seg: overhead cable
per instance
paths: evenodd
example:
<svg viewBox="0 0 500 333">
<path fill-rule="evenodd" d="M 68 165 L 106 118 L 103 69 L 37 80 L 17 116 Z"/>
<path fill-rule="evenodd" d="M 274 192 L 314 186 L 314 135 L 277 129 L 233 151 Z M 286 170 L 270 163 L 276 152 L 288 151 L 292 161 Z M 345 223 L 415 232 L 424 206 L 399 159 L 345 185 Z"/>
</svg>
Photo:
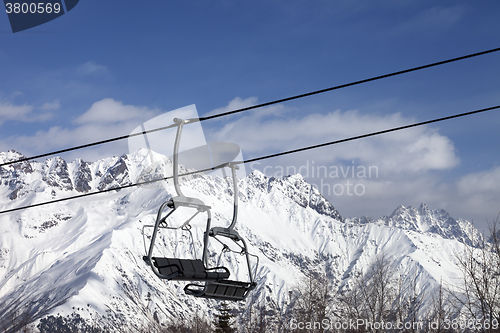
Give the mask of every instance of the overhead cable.
<svg viewBox="0 0 500 333">
<path fill-rule="evenodd" d="M 407 125 L 361 135 L 310 146 L 273 154 L 264 156 L 241 161 L 231 162 L 233 164 L 244 164 L 286 155 L 337 144 L 387 133 L 406 129 L 438 122 L 485 112 L 493 110 L 500 109 L 500 105 L 490 107 L 477 110 L 434 119 Z M 94 195 L 102 193 L 134 187 L 172 179 L 173 177 L 172 176 L 131 184 L 112 188 L 95 192 L 88 193 L 54 200 L 6 210 L 0 212 L 0 214 L 7 213 L 40 206 Z M 186 176 L 216 170 L 229 164 L 227 163 L 210 168 L 190 172 L 179 175 L 180 176 Z"/>
<path fill-rule="evenodd" d="M 344 88 L 378 80 L 404 74 L 449 63 L 467 59 L 483 55 L 500 51 L 500 47 L 492 49 L 442 61 L 432 63 L 386 74 L 344 84 L 293 96 L 264 103 L 217 114 L 196 119 L 191 119 L 192 123 L 199 121 L 203 121 L 231 115 L 250 110 L 272 105 L 319 94 Z M 173 125 L 167 126 L 128 135 L 121 136 L 109 139 L 51 152 L 4 163 L 0 164 L 0 167 L 12 164 L 49 156 L 94 146 L 125 139 L 133 136 L 142 135 L 167 129 L 176 126 L 175 124 Z"/>
<path fill-rule="evenodd" d="M 412 72 L 445 64 L 454 62 L 500 51 L 500 48 L 496 48 L 485 51 L 471 54 L 459 57 L 415 67 L 409 69 L 398 71 L 353 82 L 332 87 L 314 91 L 277 100 L 260 104 L 239 109 L 205 117 L 200 117 L 199 120 L 202 121 L 216 118 L 230 115 L 258 108 L 293 100 L 323 93 L 344 88 L 378 80 Z"/>
</svg>

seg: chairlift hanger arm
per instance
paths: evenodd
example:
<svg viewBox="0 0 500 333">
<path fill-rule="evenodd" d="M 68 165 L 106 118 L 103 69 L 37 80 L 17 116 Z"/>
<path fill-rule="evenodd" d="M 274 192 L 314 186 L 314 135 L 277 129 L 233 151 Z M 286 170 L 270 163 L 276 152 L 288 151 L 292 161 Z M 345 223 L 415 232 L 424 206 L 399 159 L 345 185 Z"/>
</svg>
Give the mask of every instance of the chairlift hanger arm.
<svg viewBox="0 0 500 333">
<path fill-rule="evenodd" d="M 236 225 L 238 213 L 238 196 L 239 196 L 237 180 L 236 171 L 236 170 L 240 168 L 235 164 L 230 162 L 229 166 L 231 170 L 232 177 L 233 183 L 234 204 L 233 217 L 232 221 L 229 227 L 230 230 L 233 230 L 235 225 Z"/>
<path fill-rule="evenodd" d="M 182 197 L 185 195 L 183 195 L 179 185 L 178 176 L 178 156 L 180 141 L 184 124 L 186 124 L 186 121 L 178 118 L 174 118 L 174 123 L 178 126 L 174 145 L 173 158 L 173 175 L 174 187 L 177 194 L 177 195 Z"/>
<path fill-rule="evenodd" d="M 154 247 L 154 244 L 156 239 L 159 226 L 162 221 L 162 218 L 161 218 L 164 208 L 169 205 L 170 201 L 167 201 L 162 204 L 157 214 L 157 217 L 152 237 L 150 247 L 148 253 L 148 258 L 150 262 L 152 255 Z M 169 217 L 176 209 L 176 208 L 171 209 L 165 218 Z"/>
</svg>

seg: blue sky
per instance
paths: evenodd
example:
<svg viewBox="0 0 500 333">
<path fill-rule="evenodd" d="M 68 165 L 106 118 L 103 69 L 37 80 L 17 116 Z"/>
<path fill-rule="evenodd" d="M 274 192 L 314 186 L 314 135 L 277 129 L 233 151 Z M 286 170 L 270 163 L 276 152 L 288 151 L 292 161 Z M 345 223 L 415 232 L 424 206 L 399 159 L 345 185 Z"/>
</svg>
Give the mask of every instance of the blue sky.
<svg viewBox="0 0 500 333">
<path fill-rule="evenodd" d="M 496 1 L 278 1 L 112 1 L 82 0 L 71 12 L 43 25 L 15 34 L 11 32 L 6 13 L 0 17 L 0 151 L 15 149 L 27 156 L 129 133 L 139 124 L 167 111 L 195 103 L 200 115 L 272 100 L 497 47 L 500 43 L 500 3 Z M 324 177 L 331 187 L 323 186 L 324 194 L 344 216 L 377 216 L 389 214 L 399 204 L 416 206 L 425 201 L 431 208 L 444 208 L 454 216 L 471 219 L 484 228 L 486 219 L 493 220 L 500 210 L 500 156 L 498 152 L 500 111 L 488 113 L 385 136 L 271 160 L 253 167 L 279 177 L 280 169 L 310 165 L 341 168 L 377 166 L 379 173 L 377 178 L 350 177 L 353 184 L 361 184 L 365 190 L 361 196 L 331 193 L 336 183 L 346 187 L 347 177 Z M 373 131 L 500 104 L 500 52 L 419 72 L 353 87 L 203 124 L 208 139 L 233 141 L 241 146 L 245 159 Z M 78 157 L 90 160 L 129 152 L 125 142 L 63 155 L 68 160 Z M 91 121 L 83 115 L 91 111 L 104 117 Z M 321 185 L 321 179 L 308 176 L 308 181 Z"/>
</svg>

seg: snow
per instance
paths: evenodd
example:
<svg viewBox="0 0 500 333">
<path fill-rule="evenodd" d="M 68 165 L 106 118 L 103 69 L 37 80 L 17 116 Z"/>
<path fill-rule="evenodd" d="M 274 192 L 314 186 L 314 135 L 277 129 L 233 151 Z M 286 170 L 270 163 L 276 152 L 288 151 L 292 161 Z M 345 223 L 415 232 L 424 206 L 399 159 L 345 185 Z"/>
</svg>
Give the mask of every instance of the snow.
<svg viewBox="0 0 500 333">
<path fill-rule="evenodd" d="M 214 310 L 214 301 L 193 298 L 183 293 L 184 282 L 166 282 L 157 278 L 142 259 L 145 252 L 141 227 L 154 222 L 159 206 L 174 194 L 173 188 L 163 183 L 158 186 L 146 186 L 101 194 L 6 214 L 0 214 L 0 309 L 0 321 L 10 316 L 14 311 L 29 307 L 36 318 L 59 313 L 65 315 L 77 311 L 86 319 L 96 313 L 122 318 L 136 324 L 151 320 L 154 314 L 162 320 L 189 316 L 198 309 L 210 314 Z M 252 302 L 268 297 L 276 304 L 284 304 L 291 289 L 297 285 L 308 271 L 326 268 L 331 277 L 332 289 L 348 284 L 356 273 L 366 271 L 378 254 L 391 259 L 394 268 L 406 276 L 418 276 L 420 283 L 430 290 L 443 281 L 452 284 L 462 275 L 455 264 L 455 254 L 479 235 L 468 221 L 452 218 L 443 210 L 432 210 L 424 205 L 418 208 L 400 206 L 391 215 L 375 220 L 356 218 L 346 219 L 299 175 L 280 178 L 268 178 L 256 170 L 239 181 L 239 218 L 236 230 L 246 239 L 250 253 L 260 256 L 256 277 L 257 287 L 247 301 L 238 303 L 242 311 Z M 74 188 L 75 178 L 82 164 L 80 159 L 66 165 L 73 186 L 69 189 L 61 186 L 62 159 L 52 158 L 43 163 L 31 162 L 33 172 L 20 172 L 11 165 L 1 168 L 0 210 L 81 194 Z M 227 226 L 232 218 L 232 193 L 230 181 L 215 176 L 199 175 L 186 178 L 180 187 L 185 194 L 200 199 L 212 208 L 213 217 L 212 226 Z M 88 165 L 91 172 L 90 191 L 96 191 L 99 186 L 109 187 L 136 181 L 148 165 L 144 161 L 149 151 L 140 150 L 134 154 L 107 158 Z M 168 231 L 159 235 L 156 253 L 186 257 L 191 256 L 191 243 L 187 233 Z M 224 256 L 224 264 L 231 272 L 231 278 L 245 280 L 249 277 L 243 257 L 235 253 Z M 193 236 L 200 256 L 206 217 L 202 214 L 192 222 Z M 172 215 L 172 226 L 182 223 L 193 213 L 187 209 Z M 168 159 L 155 156 L 157 171 L 164 174 L 171 165 Z M 210 246 L 210 263 L 215 266 L 221 246 L 213 242 Z M 13 179 L 18 181 L 19 195 L 14 201 L 7 198 L 13 190 L 8 181 Z M 19 158 L 19 152 L 0 153 L 0 161 Z M 119 162 L 125 165 L 113 179 L 105 178 Z M 53 169 L 51 185 L 45 179 Z"/>
</svg>

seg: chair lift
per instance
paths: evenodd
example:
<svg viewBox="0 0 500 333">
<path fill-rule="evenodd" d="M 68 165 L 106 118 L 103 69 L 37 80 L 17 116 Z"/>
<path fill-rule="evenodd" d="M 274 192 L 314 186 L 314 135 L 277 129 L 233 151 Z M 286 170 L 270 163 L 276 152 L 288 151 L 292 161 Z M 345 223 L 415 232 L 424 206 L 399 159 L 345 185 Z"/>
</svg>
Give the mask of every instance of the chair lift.
<svg viewBox="0 0 500 333">
<path fill-rule="evenodd" d="M 206 205 L 199 199 L 184 196 L 180 188 L 178 178 L 178 151 L 183 125 L 189 123 L 189 120 L 182 120 L 175 117 L 174 122 L 178 125 L 173 154 L 173 173 L 174 187 L 177 195 L 161 205 L 158 212 L 155 225 L 143 226 L 143 236 L 145 227 L 154 227 L 148 253 L 142 258 L 151 267 L 156 276 L 162 279 L 196 282 L 187 284 L 184 289 L 185 293 L 197 297 L 235 301 L 243 300 L 256 285 L 254 281 L 248 253 L 246 243 L 233 228 L 237 221 L 238 199 L 238 189 L 236 175 L 237 166 L 233 163 L 226 163 L 215 168 L 230 167 L 232 172 L 234 192 L 234 209 L 232 222 L 229 227 L 211 227 L 211 207 Z M 186 259 L 153 257 L 153 251 L 159 228 L 189 231 L 192 242 L 194 249 L 194 243 L 189 224 L 194 217 L 203 212 L 207 213 L 206 229 L 204 235 L 202 259 Z M 229 280 L 230 272 L 226 267 L 221 266 L 208 268 L 208 252 L 209 236 L 223 244 L 223 252 L 229 251 L 229 247 L 216 236 L 229 238 L 241 248 L 241 253 L 246 258 L 249 277 L 249 282 Z M 197 212 L 179 227 L 170 227 L 166 221 L 179 207 L 195 208 Z M 161 217 L 166 206 L 171 209 L 166 215 Z M 251 255 L 257 258 L 258 266 L 258 256 Z"/>
</svg>

